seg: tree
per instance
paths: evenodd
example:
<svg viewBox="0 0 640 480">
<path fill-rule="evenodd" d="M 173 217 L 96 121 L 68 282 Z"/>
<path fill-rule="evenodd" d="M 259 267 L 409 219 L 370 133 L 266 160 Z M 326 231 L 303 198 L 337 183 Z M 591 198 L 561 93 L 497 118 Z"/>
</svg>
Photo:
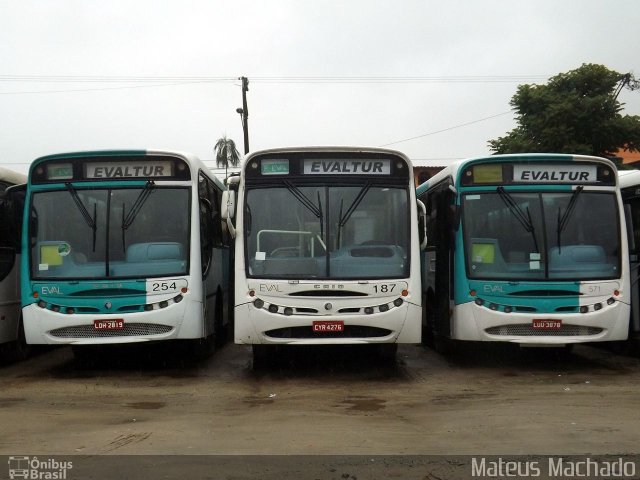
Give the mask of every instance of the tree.
<svg viewBox="0 0 640 480">
<path fill-rule="evenodd" d="M 616 100 L 621 88 L 633 90 L 640 88 L 640 83 L 630 74 L 620 74 L 601 65 L 583 64 L 580 68 L 551 77 L 546 85 L 520 85 L 509 103 L 516 112 L 517 126 L 505 136 L 488 142 L 492 151 L 499 154 L 533 152 L 584 154 L 611 157 L 620 149 L 640 151 L 640 116 L 620 115 L 623 105 Z"/>
<path fill-rule="evenodd" d="M 216 159 L 216 166 L 225 168 L 225 178 L 228 178 L 227 171 L 229 165 L 236 167 L 240 164 L 240 155 L 233 140 L 227 138 L 225 135 L 217 141 L 214 148 Z"/>
</svg>

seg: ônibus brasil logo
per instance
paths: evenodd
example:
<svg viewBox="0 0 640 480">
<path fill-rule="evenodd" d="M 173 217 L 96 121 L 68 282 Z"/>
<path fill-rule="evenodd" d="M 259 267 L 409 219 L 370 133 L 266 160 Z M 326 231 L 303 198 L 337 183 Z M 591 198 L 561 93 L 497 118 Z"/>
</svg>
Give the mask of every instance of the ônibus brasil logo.
<svg viewBox="0 0 640 480">
<path fill-rule="evenodd" d="M 42 460 L 37 457 L 19 456 L 10 456 L 8 460 L 9 476 L 10 480 L 17 479 L 42 480 L 63 480 L 67 479 L 67 471 L 72 469 L 73 465 L 71 461 L 60 461 L 50 458 Z"/>
</svg>

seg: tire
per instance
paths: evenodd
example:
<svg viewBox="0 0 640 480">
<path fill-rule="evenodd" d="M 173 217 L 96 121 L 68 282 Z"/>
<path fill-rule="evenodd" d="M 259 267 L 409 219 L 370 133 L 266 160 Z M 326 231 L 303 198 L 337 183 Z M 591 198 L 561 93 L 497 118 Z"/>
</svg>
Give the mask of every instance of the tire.
<svg viewBox="0 0 640 480">
<path fill-rule="evenodd" d="M 32 348 L 26 342 L 22 318 L 20 318 L 18 326 L 18 335 L 17 339 L 2 346 L 1 355 L 4 360 L 9 363 L 14 363 L 25 360 L 31 354 Z"/>
<path fill-rule="evenodd" d="M 396 357 L 398 349 L 398 343 L 388 343 L 386 344 L 379 344 L 377 350 L 378 357 L 385 363 L 396 363 Z"/>
<path fill-rule="evenodd" d="M 277 345 L 254 344 L 252 345 L 253 361 L 253 370 L 259 370 L 274 367 L 278 362 L 279 358 L 278 356 L 279 350 Z"/>
<path fill-rule="evenodd" d="M 435 319 L 434 300 L 433 295 L 423 295 L 423 306 L 425 313 L 425 322 L 422 329 L 422 344 L 435 349 Z"/>
<path fill-rule="evenodd" d="M 216 348 L 216 338 L 215 333 L 207 337 L 188 341 L 189 354 L 194 360 L 199 361 L 204 360 L 210 357 L 215 352 Z"/>
</svg>

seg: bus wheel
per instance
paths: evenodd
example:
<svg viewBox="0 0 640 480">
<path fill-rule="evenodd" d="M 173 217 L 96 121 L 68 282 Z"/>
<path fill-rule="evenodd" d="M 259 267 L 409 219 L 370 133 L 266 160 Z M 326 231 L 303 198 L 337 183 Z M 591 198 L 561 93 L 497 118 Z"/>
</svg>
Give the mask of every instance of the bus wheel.
<svg viewBox="0 0 640 480">
<path fill-rule="evenodd" d="M 435 334 L 434 336 L 433 345 L 434 350 L 438 353 L 445 356 L 454 353 L 455 347 L 454 341 L 444 336 Z"/>
<path fill-rule="evenodd" d="M 190 354 L 194 360 L 203 360 L 209 357 L 214 353 L 216 345 L 216 338 L 215 333 L 204 338 L 196 339 L 189 341 Z"/>
<path fill-rule="evenodd" d="M 258 370 L 272 367 L 277 364 L 278 355 L 277 357 L 278 350 L 278 346 L 276 345 L 252 344 L 253 362 L 253 369 Z"/>
<path fill-rule="evenodd" d="M 427 346 L 435 349 L 435 311 L 434 304 L 435 300 L 433 295 L 425 295 L 423 298 L 423 307 L 425 311 L 425 320 L 423 324 L 422 334 L 423 336 L 422 343 Z"/>
<path fill-rule="evenodd" d="M 388 343 L 384 344 L 378 344 L 378 356 L 383 362 L 388 363 L 395 363 L 398 347 L 398 343 Z"/>
<path fill-rule="evenodd" d="M 223 304 L 222 293 L 219 289 L 216 295 L 216 301 L 214 313 L 214 326 L 215 346 L 220 347 L 226 343 L 228 336 L 227 327 L 223 323 Z"/>
<path fill-rule="evenodd" d="M 31 347 L 26 342 L 22 318 L 20 318 L 18 326 L 18 335 L 17 339 L 4 345 L 1 352 L 4 360 L 10 363 L 12 363 L 24 360 L 31 354 Z"/>
</svg>

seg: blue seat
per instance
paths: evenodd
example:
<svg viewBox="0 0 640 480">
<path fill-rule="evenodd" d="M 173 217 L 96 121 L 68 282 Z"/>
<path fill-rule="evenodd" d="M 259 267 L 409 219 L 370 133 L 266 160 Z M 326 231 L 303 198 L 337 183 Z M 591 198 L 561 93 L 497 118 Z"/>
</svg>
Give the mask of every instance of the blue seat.
<svg viewBox="0 0 640 480">
<path fill-rule="evenodd" d="M 161 243 L 158 242 L 154 243 L 138 243 L 130 245 L 127 249 L 126 256 L 127 263 L 174 260 L 182 260 L 184 257 L 183 247 L 180 243 L 172 242 L 167 242 Z"/>
</svg>

